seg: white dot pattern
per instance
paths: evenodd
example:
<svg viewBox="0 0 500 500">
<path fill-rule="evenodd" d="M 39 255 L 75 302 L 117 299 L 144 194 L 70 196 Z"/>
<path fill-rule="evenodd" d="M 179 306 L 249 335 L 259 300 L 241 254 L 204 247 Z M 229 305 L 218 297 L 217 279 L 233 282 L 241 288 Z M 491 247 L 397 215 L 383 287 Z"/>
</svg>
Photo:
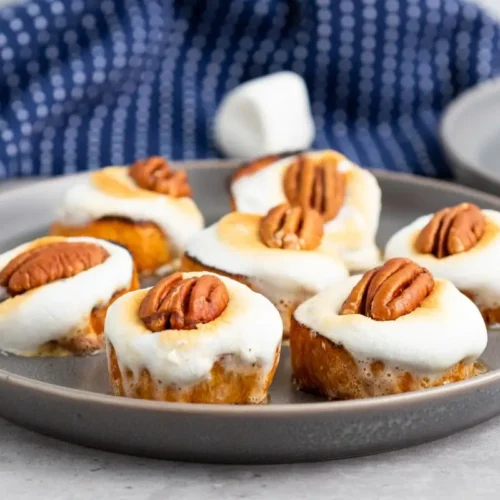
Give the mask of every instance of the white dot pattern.
<svg viewBox="0 0 500 500">
<path fill-rule="evenodd" d="M 453 97 L 466 88 L 499 73 L 500 27 L 482 10 L 464 0 L 314 0 L 96 0 L 31 0 L 0 10 L 0 178 L 21 175 L 51 175 L 98 168 L 107 164 L 124 164 L 146 155 L 161 154 L 177 160 L 217 156 L 211 133 L 214 114 L 224 94 L 245 80 L 277 71 L 292 70 L 302 75 L 308 86 L 317 132 L 314 146 L 337 148 L 360 164 L 427 175 L 450 175 L 435 138 L 440 111 Z"/>
</svg>

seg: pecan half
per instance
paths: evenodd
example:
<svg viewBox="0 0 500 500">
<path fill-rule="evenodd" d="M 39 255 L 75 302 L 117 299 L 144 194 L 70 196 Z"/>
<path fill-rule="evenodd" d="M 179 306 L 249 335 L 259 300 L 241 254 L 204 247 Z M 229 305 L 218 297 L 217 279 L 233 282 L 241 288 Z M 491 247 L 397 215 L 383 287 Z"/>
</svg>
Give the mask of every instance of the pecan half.
<svg viewBox="0 0 500 500">
<path fill-rule="evenodd" d="M 318 247 L 323 236 L 323 220 L 319 213 L 315 210 L 309 208 L 293 207 L 285 203 L 272 208 L 266 216 L 262 218 L 260 226 L 260 236 L 265 245 L 271 248 L 279 248 L 297 250 L 311 250 Z"/>
<path fill-rule="evenodd" d="M 410 313 L 420 306 L 426 297 L 432 292 L 434 285 L 434 279 L 428 270 L 421 267 L 409 259 L 395 258 L 388 261 L 383 265 L 365 273 L 344 302 L 340 311 L 340 315 L 351 314 L 361 314 L 379 321 L 393 320 Z"/>
<path fill-rule="evenodd" d="M 285 194 L 290 204 L 315 209 L 322 215 L 325 222 L 335 218 L 343 203 L 345 194 L 345 177 L 337 168 L 337 160 L 329 158 L 313 158 L 306 156 L 299 156 L 286 170 L 283 181 Z"/>
<path fill-rule="evenodd" d="M 144 189 L 175 197 L 188 197 L 192 196 L 192 190 L 189 184 L 186 172 L 181 170 L 176 171 L 172 169 L 164 158 L 158 156 L 154 156 L 146 159 L 138 160 L 130 166 L 129 174 L 140 187 Z"/>
<path fill-rule="evenodd" d="M 475 205 L 467 203 L 463 203 L 456 206 L 443 209 L 437 212 L 419 234 L 415 242 L 416 249 L 421 253 L 432 254 L 438 258 L 442 258 L 448 256 L 464 252 L 474 247 L 484 234 L 486 223 L 485 218 L 480 208 Z"/>
<path fill-rule="evenodd" d="M 108 252 L 100 246 L 92 243 L 82 242 L 56 242 L 37 247 L 20 254 L 8 263 L 0 272 L 0 286 L 7 288 L 7 292 L 12 296 L 17 295 L 46 284 L 62 279 L 69 278 L 104 262 L 109 256 Z"/>
<path fill-rule="evenodd" d="M 220 316 L 225 309 L 229 301 L 229 295 L 226 287 L 220 279 L 212 275 L 207 275 L 184 279 L 181 273 L 176 273 L 162 280 L 147 293 L 139 308 L 139 316 L 147 328 L 154 332 L 172 329 L 184 330 L 195 329 L 198 324 L 208 323 Z"/>
</svg>

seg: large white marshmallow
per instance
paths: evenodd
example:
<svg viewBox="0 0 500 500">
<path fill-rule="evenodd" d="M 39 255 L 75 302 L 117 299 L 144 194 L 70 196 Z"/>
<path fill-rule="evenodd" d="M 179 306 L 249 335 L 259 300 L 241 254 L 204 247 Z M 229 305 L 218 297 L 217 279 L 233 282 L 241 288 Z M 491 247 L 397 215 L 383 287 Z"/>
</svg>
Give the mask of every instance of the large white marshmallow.
<svg viewBox="0 0 500 500">
<path fill-rule="evenodd" d="M 251 80 L 238 86 L 226 95 L 217 112 L 215 119 L 215 139 L 219 148 L 226 156 L 247 159 L 269 154 L 306 149 L 311 146 L 315 133 L 314 124 L 311 113 L 307 89 L 304 80 L 298 75 L 292 72 L 284 71 Z"/>
</svg>

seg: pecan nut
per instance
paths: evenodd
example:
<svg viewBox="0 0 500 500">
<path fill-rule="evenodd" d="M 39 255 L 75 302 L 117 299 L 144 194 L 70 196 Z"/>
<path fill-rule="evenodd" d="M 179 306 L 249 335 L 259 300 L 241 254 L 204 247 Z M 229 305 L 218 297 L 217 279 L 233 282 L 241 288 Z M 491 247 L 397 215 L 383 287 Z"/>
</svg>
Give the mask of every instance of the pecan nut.
<svg viewBox="0 0 500 500">
<path fill-rule="evenodd" d="M 333 219 L 338 213 L 344 201 L 345 193 L 345 181 L 344 174 L 337 169 L 337 160 L 332 158 L 313 158 L 303 155 L 298 157 L 286 170 L 283 181 L 285 194 L 290 204 L 315 209 L 320 213 L 325 221 Z"/>
<path fill-rule="evenodd" d="M 188 197 L 192 196 L 192 190 L 189 184 L 186 172 L 182 170 L 175 170 L 170 167 L 167 161 L 162 157 L 154 156 L 146 159 L 138 160 L 130 166 L 129 173 L 132 178 L 141 188 L 175 197 Z"/>
<path fill-rule="evenodd" d="M 437 212 L 419 234 L 415 242 L 415 248 L 421 253 L 432 254 L 438 258 L 442 258 L 448 256 L 468 251 L 477 244 L 484 234 L 486 223 L 485 218 L 481 210 L 475 204 L 463 203 L 456 206 L 443 209 Z"/>
<path fill-rule="evenodd" d="M 37 287 L 62 279 L 69 278 L 98 265 L 104 262 L 109 256 L 108 252 L 100 246 L 93 243 L 83 242 L 66 242 L 62 241 L 37 247 L 20 254 L 10 261 L 0 272 L 0 286 L 7 288 L 8 294 L 12 296 L 21 294 Z"/>
<path fill-rule="evenodd" d="M 225 285 L 218 277 L 211 275 L 203 275 L 199 277 L 186 278 L 180 273 L 176 273 L 165 278 L 155 285 L 146 295 L 139 308 L 139 317 L 148 329 L 155 332 L 171 329 L 184 330 L 195 329 L 198 324 L 208 323 L 219 317 L 225 309 L 229 301 L 229 295 Z"/>
<path fill-rule="evenodd" d="M 420 306 L 426 297 L 432 292 L 434 285 L 434 279 L 428 270 L 421 267 L 409 259 L 395 258 L 388 261 L 383 265 L 365 273 L 344 302 L 340 311 L 340 315 L 353 314 L 361 314 L 378 321 L 384 321 L 393 320 L 410 313 Z"/>
<path fill-rule="evenodd" d="M 323 236 L 323 221 L 321 215 L 315 210 L 308 208 L 304 208 L 297 206 L 292 208 L 289 204 L 285 203 L 272 208 L 266 216 L 262 218 L 260 226 L 260 236 L 265 245 L 271 248 L 279 248 L 295 250 L 312 250 L 318 247 Z"/>
</svg>

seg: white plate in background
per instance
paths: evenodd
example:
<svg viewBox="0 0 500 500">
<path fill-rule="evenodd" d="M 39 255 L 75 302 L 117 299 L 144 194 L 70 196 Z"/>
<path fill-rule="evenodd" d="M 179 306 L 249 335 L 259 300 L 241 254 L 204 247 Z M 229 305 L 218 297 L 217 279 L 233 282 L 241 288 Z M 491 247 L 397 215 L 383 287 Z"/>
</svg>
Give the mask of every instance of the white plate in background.
<svg viewBox="0 0 500 500">
<path fill-rule="evenodd" d="M 482 83 L 464 92 L 453 101 L 446 109 L 443 115 L 440 128 L 440 139 L 446 155 L 454 172 L 462 183 L 500 195 L 500 77 Z"/>
</svg>

